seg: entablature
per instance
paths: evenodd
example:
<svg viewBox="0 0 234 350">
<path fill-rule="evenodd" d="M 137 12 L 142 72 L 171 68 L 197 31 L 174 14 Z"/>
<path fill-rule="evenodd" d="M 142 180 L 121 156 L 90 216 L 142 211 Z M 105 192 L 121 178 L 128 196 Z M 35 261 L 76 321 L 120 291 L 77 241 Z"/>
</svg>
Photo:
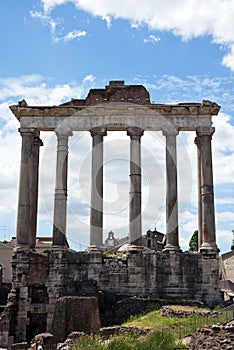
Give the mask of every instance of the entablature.
<svg viewBox="0 0 234 350">
<path fill-rule="evenodd" d="M 179 130 L 196 130 L 197 127 L 207 127 L 212 125 L 212 115 L 217 115 L 220 108 L 215 102 L 205 101 L 201 103 L 182 103 L 175 105 L 165 105 L 159 104 L 139 105 L 130 103 L 116 102 L 103 103 L 98 105 L 90 106 L 38 106 L 28 106 L 25 101 L 21 101 L 18 105 L 13 105 L 10 108 L 20 122 L 22 127 L 27 128 L 35 128 L 42 131 L 54 130 L 62 124 L 68 128 L 75 131 L 86 131 L 98 126 L 104 126 L 108 130 L 126 130 L 130 126 L 135 126 L 147 130 L 155 131 L 160 130 L 171 124 Z"/>
</svg>

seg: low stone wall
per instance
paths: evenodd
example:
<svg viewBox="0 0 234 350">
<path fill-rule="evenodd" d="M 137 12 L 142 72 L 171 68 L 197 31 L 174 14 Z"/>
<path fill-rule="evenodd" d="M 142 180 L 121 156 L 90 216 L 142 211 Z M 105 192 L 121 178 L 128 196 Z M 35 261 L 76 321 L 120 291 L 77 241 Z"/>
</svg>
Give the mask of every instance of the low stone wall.
<svg viewBox="0 0 234 350">
<path fill-rule="evenodd" d="M 187 317 L 194 314 L 199 316 L 203 316 L 207 315 L 211 313 L 211 311 L 207 309 L 203 309 L 192 306 L 170 305 L 171 306 L 166 305 L 164 306 L 162 306 L 160 310 L 161 315 L 167 317 L 180 317 L 182 318 Z"/>
</svg>

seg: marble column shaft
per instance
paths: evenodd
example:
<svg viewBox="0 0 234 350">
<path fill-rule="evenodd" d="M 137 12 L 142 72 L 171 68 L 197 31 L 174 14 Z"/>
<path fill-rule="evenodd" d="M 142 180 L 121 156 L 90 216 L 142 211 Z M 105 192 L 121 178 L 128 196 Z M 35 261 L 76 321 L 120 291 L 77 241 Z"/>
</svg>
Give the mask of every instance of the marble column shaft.
<svg viewBox="0 0 234 350">
<path fill-rule="evenodd" d="M 37 213 L 38 191 L 38 180 L 39 158 L 39 147 L 43 144 L 39 137 L 39 132 L 33 128 L 20 128 L 19 131 L 21 135 L 22 139 L 21 159 L 18 206 L 17 227 L 17 245 L 19 246 L 23 245 L 34 249 L 36 240 Z"/>
<path fill-rule="evenodd" d="M 73 135 L 70 130 L 56 130 L 57 140 L 57 153 L 56 176 L 56 182 L 54 204 L 54 210 L 53 233 L 53 246 L 66 246 L 66 228 L 67 206 L 67 182 L 68 160 L 68 137 Z"/>
<path fill-rule="evenodd" d="M 90 131 L 92 138 L 92 164 L 91 187 L 91 197 L 90 220 L 90 246 L 94 246 L 99 247 L 103 246 L 103 137 L 107 135 L 106 128 L 98 127 L 91 130 Z"/>
<path fill-rule="evenodd" d="M 30 218 L 31 226 L 31 233 L 30 238 L 31 240 L 30 245 L 32 248 L 35 247 L 36 243 L 37 218 L 38 206 L 38 190 L 39 168 L 39 154 L 40 148 L 43 144 L 43 143 L 39 137 L 39 131 L 37 136 L 34 137 L 32 143 L 32 152 L 31 154 L 32 160 L 31 164 L 32 168 L 31 174 L 32 174 L 31 178 L 30 191 L 31 196 L 30 205 L 31 207 L 30 214 L 31 220 Z"/>
<path fill-rule="evenodd" d="M 130 196 L 129 201 L 130 199 L 129 210 L 129 244 L 135 244 L 137 240 L 141 237 L 142 233 L 142 225 L 141 202 L 141 142 L 141 137 L 145 130 L 135 127 L 129 127 L 127 130 L 127 135 L 130 136 L 131 141 L 130 142 Z"/>
<path fill-rule="evenodd" d="M 197 146 L 197 175 L 198 193 L 198 250 L 199 250 L 202 244 L 202 207 L 201 188 L 201 154 L 199 138 L 197 136 L 194 141 Z"/>
<path fill-rule="evenodd" d="M 178 131 L 173 129 L 174 130 L 163 130 L 163 134 L 166 138 L 166 226 L 167 242 L 164 250 L 172 250 L 179 251 L 180 249 L 179 245 L 178 228 L 178 210 L 177 187 L 177 161 L 176 138 L 177 134 L 178 136 Z"/>
<path fill-rule="evenodd" d="M 201 191 L 202 221 L 202 244 L 200 250 L 203 253 L 210 253 L 212 254 L 217 252 L 216 238 L 215 229 L 215 215 L 214 204 L 213 181 L 212 158 L 211 140 L 215 129 L 211 127 L 202 127 L 197 129 L 197 137 L 199 141 L 200 146 L 201 164 L 201 186 L 200 193 Z"/>
</svg>

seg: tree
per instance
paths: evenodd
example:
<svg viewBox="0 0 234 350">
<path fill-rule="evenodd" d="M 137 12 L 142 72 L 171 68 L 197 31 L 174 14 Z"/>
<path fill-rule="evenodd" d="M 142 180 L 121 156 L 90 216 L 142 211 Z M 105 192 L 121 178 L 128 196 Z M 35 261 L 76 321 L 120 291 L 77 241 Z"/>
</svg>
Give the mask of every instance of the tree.
<svg viewBox="0 0 234 350">
<path fill-rule="evenodd" d="M 233 236 L 231 248 L 231 250 L 234 250 L 234 230 L 232 230 Z"/>
<path fill-rule="evenodd" d="M 198 230 L 195 230 L 190 240 L 189 245 L 189 251 L 194 252 L 198 251 Z"/>
</svg>

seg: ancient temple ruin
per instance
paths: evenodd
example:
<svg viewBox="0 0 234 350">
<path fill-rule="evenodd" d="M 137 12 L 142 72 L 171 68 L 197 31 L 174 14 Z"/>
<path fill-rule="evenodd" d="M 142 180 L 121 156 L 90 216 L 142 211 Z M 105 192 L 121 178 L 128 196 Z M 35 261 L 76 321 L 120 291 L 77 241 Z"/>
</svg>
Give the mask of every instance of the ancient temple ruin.
<svg viewBox="0 0 234 350">
<path fill-rule="evenodd" d="M 17 243 L 12 261 L 13 273 L 13 283 L 12 294 L 14 298 L 15 315 L 1 320 L 1 345 L 14 341 L 27 340 L 37 332 L 48 331 L 57 333 L 55 315 L 58 310 L 58 301 L 61 297 L 85 295 L 80 292 L 81 286 L 91 281 L 95 282 L 99 291 L 120 296 L 129 296 L 195 299 L 210 305 L 216 304 L 220 299 L 218 288 L 218 249 L 216 243 L 211 141 L 214 130 L 212 126 L 212 116 L 217 114 L 220 108 L 216 103 L 208 101 L 200 103 L 181 103 L 174 105 L 152 104 L 148 91 L 141 85 L 125 85 L 123 81 L 112 81 L 104 89 L 91 89 L 86 99 L 75 99 L 58 106 L 29 106 L 24 100 L 10 108 L 21 124 L 19 129 L 22 139 L 21 168 L 20 174 L 17 231 Z M 130 141 L 130 187 L 129 210 L 129 252 L 125 258 L 107 258 L 102 254 L 103 238 L 103 144 L 108 131 L 126 131 Z M 166 141 L 166 246 L 162 252 L 147 251 L 137 243 L 142 234 L 141 221 L 141 142 L 144 131 L 162 131 Z M 89 131 L 92 139 L 92 168 L 90 222 L 90 252 L 77 252 L 66 249 L 66 225 L 68 150 L 69 138 L 77 131 Z M 195 131 L 197 150 L 199 253 L 182 253 L 179 245 L 176 149 L 176 138 L 180 131 Z M 54 131 L 57 136 L 57 157 L 53 228 L 53 244 L 51 250 L 40 254 L 34 252 L 36 237 L 39 168 L 39 151 L 44 142 L 40 138 L 40 131 Z"/>
</svg>

